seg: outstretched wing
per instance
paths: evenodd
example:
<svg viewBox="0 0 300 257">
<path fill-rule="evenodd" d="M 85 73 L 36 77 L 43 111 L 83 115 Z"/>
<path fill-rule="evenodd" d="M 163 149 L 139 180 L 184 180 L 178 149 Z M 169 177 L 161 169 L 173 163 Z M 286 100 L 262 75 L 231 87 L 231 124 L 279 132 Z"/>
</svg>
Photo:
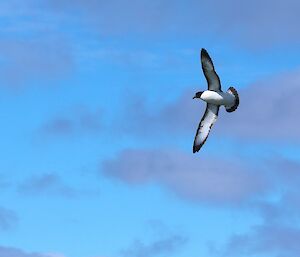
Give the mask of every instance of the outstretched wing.
<svg viewBox="0 0 300 257">
<path fill-rule="evenodd" d="M 207 104 L 207 107 L 198 127 L 196 135 L 194 141 L 193 149 L 193 153 L 198 152 L 202 146 L 205 142 L 213 125 L 217 119 L 219 109 L 218 105 L 211 104 Z"/>
<path fill-rule="evenodd" d="M 221 85 L 219 77 L 215 71 L 213 63 L 209 55 L 206 50 L 202 48 L 201 53 L 201 59 L 202 69 L 207 81 L 208 85 L 208 90 L 217 91 L 221 91 Z"/>
</svg>

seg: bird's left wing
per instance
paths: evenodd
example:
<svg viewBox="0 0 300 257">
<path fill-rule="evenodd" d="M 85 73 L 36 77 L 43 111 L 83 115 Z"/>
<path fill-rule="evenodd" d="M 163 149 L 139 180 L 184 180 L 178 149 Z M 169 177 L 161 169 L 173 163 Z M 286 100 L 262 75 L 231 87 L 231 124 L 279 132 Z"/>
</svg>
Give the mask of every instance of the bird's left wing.
<svg viewBox="0 0 300 257">
<path fill-rule="evenodd" d="M 218 105 L 211 104 L 207 104 L 207 106 L 204 114 L 199 124 L 194 141 L 193 149 L 193 153 L 198 152 L 202 146 L 205 142 L 213 125 L 217 119 L 219 109 Z"/>
<path fill-rule="evenodd" d="M 205 49 L 202 49 L 201 52 L 201 59 L 202 69 L 207 81 L 208 85 L 208 90 L 217 91 L 222 91 L 221 88 L 221 83 L 219 77 L 214 68 L 213 62 L 212 61 L 209 55 Z"/>
</svg>

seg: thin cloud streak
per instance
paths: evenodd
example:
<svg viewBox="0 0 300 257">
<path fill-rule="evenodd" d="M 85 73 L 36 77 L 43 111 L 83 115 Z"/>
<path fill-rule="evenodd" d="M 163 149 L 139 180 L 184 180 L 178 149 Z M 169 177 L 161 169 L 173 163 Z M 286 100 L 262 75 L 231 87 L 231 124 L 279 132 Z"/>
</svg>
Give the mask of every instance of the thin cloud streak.
<svg viewBox="0 0 300 257">
<path fill-rule="evenodd" d="M 1 86 L 6 88 L 15 89 L 26 86 L 30 84 L 44 81 L 43 85 L 52 80 L 53 84 L 58 79 L 70 75 L 75 66 L 71 43 L 68 36 L 62 30 L 61 23 L 66 24 L 59 15 L 53 15 L 34 0 L 29 0 L 24 3 L 21 1 L 13 0 L 8 2 L 1 2 L 0 7 L 1 19 L 2 25 L 0 31 L 1 40 L 0 47 Z"/>
<path fill-rule="evenodd" d="M 26 82 L 46 78 L 50 79 L 63 76 L 71 71 L 74 66 L 73 58 L 68 47 L 63 40 L 56 38 L 58 39 L 30 40 L 3 40 L 0 44 L 1 70 L 0 76 L 1 75 L 3 82 L 2 84 L 12 88 L 23 86 Z"/>
<path fill-rule="evenodd" d="M 120 180 L 132 185 L 140 185 L 148 183 L 156 183 L 161 184 L 180 197 L 187 200 L 201 203 L 207 203 L 219 205 L 239 205 L 256 197 L 260 196 L 269 189 L 269 185 L 260 170 L 254 167 L 250 168 L 250 163 L 244 163 L 238 159 L 233 159 L 228 161 L 218 157 L 218 161 L 211 157 L 197 157 L 182 152 L 154 150 L 136 149 L 137 150 L 128 149 L 121 152 L 113 159 L 104 161 L 101 166 L 101 171 L 106 176 Z"/>
<path fill-rule="evenodd" d="M 37 176 L 33 176 L 25 181 L 19 185 L 17 190 L 20 194 L 31 195 L 33 196 L 46 194 L 47 195 L 56 195 L 69 198 L 73 198 L 77 196 L 78 194 L 77 190 L 74 189 L 70 187 L 63 182 L 59 176 L 53 173 L 46 173 L 48 174 L 44 174 Z"/>
<path fill-rule="evenodd" d="M 101 132 L 103 128 L 102 117 L 102 111 L 98 110 L 92 111 L 85 107 L 75 108 L 72 112 L 67 115 L 61 115 L 47 121 L 39 130 L 40 136 L 68 136 L 76 134 L 92 134 L 96 133 L 96 134 Z"/>
<path fill-rule="evenodd" d="M 66 0 L 48 0 L 49 5 L 58 13 L 64 11 L 77 10 L 85 16 L 85 21 L 90 23 L 92 27 L 102 35 L 108 36 L 141 35 L 148 38 L 158 37 L 162 38 L 176 35 L 179 38 L 194 36 L 192 37 L 201 37 L 212 38 L 219 34 L 219 39 L 226 39 L 236 45 L 240 45 L 252 48 L 264 48 L 272 46 L 277 46 L 283 43 L 298 44 L 300 41 L 297 24 L 299 24 L 300 19 L 297 11 L 300 7 L 299 1 L 294 0 L 287 0 L 289 1 L 277 0 L 273 1 L 269 0 L 263 2 L 255 1 L 242 2 L 235 0 L 230 0 L 225 2 L 220 0 L 207 1 L 205 0 L 201 1 L 189 0 L 183 4 L 179 1 L 172 1 L 168 0 L 158 1 L 131 1 L 130 3 L 120 0 L 116 0 L 108 2 L 102 1 L 88 1 L 78 0 L 74 1 Z"/>
<path fill-rule="evenodd" d="M 17 214 L 13 211 L 5 208 L 4 207 L 0 207 L 0 229 L 3 230 L 8 230 L 12 228 L 17 224 L 19 219 L 18 218 Z"/>
<path fill-rule="evenodd" d="M 245 88 L 238 90 L 240 97 L 240 105 L 236 111 L 230 114 L 226 113 L 222 107 L 217 121 L 213 129 L 212 133 L 218 135 L 223 135 L 237 139 L 249 141 L 250 140 L 271 141 L 275 139 L 278 144 L 299 141 L 298 127 L 300 126 L 299 120 L 294 118 L 298 116 L 298 100 L 300 97 L 299 89 L 300 81 L 300 73 L 297 69 L 296 71 L 272 77 L 256 83 Z M 120 124 L 118 128 L 122 128 L 122 131 L 143 138 L 145 134 L 149 136 L 155 136 L 176 135 L 194 135 L 197 126 L 205 107 L 205 103 L 190 99 L 198 89 L 188 89 L 175 101 L 164 106 L 159 110 L 154 112 L 144 104 L 146 103 L 139 99 L 132 99 L 123 113 L 125 120 L 125 114 L 128 122 L 124 125 Z M 174 138 L 170 136 L 170 140 Z"/>
<path fill-rule="evenodd" d="M 170 236 L 165 238 L 159 239 L 149 244 L 146 244 L 139 240 L 136 240 L 128 249 L 121 251 L 121 255 L 125 257 L 149 257 L 162 256 L 171 255 L 176 252 L 178 251 L 187 243 L 188 239 L 185 237 L 178 235 L 172 235 Z"/>
<path fill-rule="evenodd" d="M 215 247 L 216 250 L 213 256 L 238 256 L 266 256 L 275 257 L 282 256 L 289 257 L 298 256 L 300 252 L 299 242 L 300 238 L 300 229 L 299 225 L 300 215 L 299 195 L 300 163 L 280 157 L 275 157 L 267 162 L 271 171 L 268 176 L 274 181 L 274 186 L 272 190 L 273 196 L 271 199 L 266 198 L 256 202 L 250 203 L 249 207 L 252 211 L 256 212 L 261 216 L 262 220 L 259 225 L 253 225 L 247 232 L 232 235 L 224 247 Z"/>
<path fill-rule="evenodd" d="M 222 254 L 222 256 L 230 257 L 231 256 L 255 256 L 259 255 L 264 256 L 287 256 L 285 257 L 299 256 L 300 252 L 299 239 L 300 241 L 300 228 L 296 226 L 288 226 L 276 225 L 278 226 L 270 225 L 261 225 L 255 227 L 247 234 L 234 235 L 230 240 L 226 246 L 226 250 Z"/>
<path fill-rule="evenodd" d="M 32 253 L 26 252 L 18 248 L 10 247 L 0 246 L 0 256 L 3 257 L 67 257 L 61 254 L 43 253 Z"/>
</svg>

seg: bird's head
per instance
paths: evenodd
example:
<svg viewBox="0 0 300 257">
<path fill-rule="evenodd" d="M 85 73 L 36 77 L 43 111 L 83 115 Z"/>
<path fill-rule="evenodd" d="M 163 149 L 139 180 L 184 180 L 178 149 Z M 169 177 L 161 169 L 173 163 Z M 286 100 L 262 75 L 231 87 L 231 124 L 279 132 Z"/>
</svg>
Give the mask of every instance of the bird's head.
<svg viewBox="0 0 300 257">
<path fill-rule="evenodd" d="M 197 98 L 201 98 L 201 96 L 203 92 L 204 91 L 199 91 L 201 92 L 197 92 L 193 98 L 193 99 Z"/>
</svg>

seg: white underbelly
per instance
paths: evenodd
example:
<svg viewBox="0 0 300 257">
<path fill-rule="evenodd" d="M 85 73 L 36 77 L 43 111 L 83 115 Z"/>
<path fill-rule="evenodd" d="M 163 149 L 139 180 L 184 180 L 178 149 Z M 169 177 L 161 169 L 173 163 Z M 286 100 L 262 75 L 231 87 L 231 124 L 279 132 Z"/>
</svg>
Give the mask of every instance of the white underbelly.
<svg viewBox="0 0 300 257">
<path fill-rule="evenodd" d="M 234 104 L 235 100 L 234 96 L 231 94 L 227 92 L 218 92 L 212 91 L 206 90 L 208 91 L 204 91 L 201 95 L 201 99 L 208 103 L 219 105 L 231 106 Z"/>
</svg>

